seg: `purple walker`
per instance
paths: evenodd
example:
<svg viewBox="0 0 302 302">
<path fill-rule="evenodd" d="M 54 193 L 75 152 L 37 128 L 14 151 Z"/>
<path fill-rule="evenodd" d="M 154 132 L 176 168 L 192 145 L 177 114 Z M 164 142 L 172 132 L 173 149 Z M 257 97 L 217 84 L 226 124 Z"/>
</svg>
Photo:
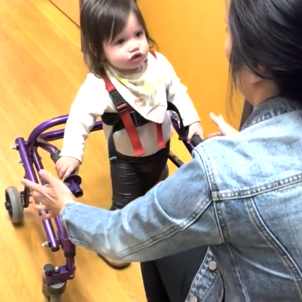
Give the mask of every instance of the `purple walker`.
<svg viewBox="0 0 302 302">
<path fill-rule="evenodd" d="M 42 291 L 47 302 L 60 302 L 68 280 L 72 280 L 75 276 L 75 260 L 76 250 L 75 246 L 68 238 L 67 233 L 58 217 L 53 218 L 57 228 L 57 233 L 55 232 L 51 219 L 42 221 L 47 239 L 41 246 L 50 248 L 52 252 L 56 252 L 62 249 L 66 260 L 65 265 L 57 266 L 50 264 L 45 264 L 43 269 Z M 64 133 L 64 129 L 46 132 L 50 128 L 66 123 L 68 115 L 63 115 L 47 121 L 41 124 L 34 129 L 29 136 L 27 141 L 22 137 L 16 138 L 15 144 L 12 148 L 18 151 L 25 171 L 25 177 L 30 180 L 38 183 L 39 176 L 37 172 L 44 168 L 38 153 L 38 148 L 41 148 L 50 153 L 50 157 L 55 164 L 59 158 L 60 150 L 48 142 L 63 138 Z M 23 210 L 29 206 L 30 191 L 25 187 L 21 192 L 15 187 L 11 186 L 5 189 L 5 207 L 9 215 L 11 222 L 15 225 L 22 224 L 23 220 Z M 81 186 L 81 177 L 77 175 L 70 175 L 64 182 L 68 187 L 76 198 L 82 197 L 83 193 Z M 202 141 L 198 136 L 194 136 L 190 144 L 183 141 L 189 152 L 191 153 L 194 147 Z M 184 163 L 171 151 L 168 157 L 178 168 Z M 102 122 L 97 122 L 91 131 L 103 130 Z M 178 121 L 172 118 L 174 129 L 179 132 Z"/>
</svg>

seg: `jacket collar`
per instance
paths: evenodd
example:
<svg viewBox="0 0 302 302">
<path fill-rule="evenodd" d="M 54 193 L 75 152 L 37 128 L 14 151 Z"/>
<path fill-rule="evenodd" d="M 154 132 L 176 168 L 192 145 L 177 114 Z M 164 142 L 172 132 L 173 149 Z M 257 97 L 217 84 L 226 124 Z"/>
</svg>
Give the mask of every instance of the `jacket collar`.
<svg viewBox="0 0 302 302">
<path fill-rule="evenodd" d="M 241 131 L 249 127 L 261 122 L 280 115 L 294 111 L 301 110 L 302 108 L 302 104 L 294 100 L 290 100 L 282 97 L 276 97 L 269 99 L 261 104 L 258 108 L 255 108 L 246 121 L 242 127 Z"/>
</svg>

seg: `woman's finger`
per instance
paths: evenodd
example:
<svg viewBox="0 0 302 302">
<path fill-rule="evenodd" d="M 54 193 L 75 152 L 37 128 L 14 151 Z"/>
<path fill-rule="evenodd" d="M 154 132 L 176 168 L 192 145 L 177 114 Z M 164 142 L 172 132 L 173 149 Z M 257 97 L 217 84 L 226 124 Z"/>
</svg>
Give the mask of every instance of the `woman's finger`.
<svg viewBox="0 0 302 302">
<path fill-rule="evenodd" d="M 215 132 L 208 135 L 207 138 L 207 139 L 215 137 L 220 136 L 223 134 L 219 131 L 220 132 Z"/>
<path fill-rule="evenodd" d="M 45 170 L 41 170 L 40 169 L 39 174 L 46 182 L 47 183 L 52 187 L 53 187 L 53 186 L 57 180 L 57 178 L 56 178 L 49 172 Z"/>
<path fill-rule="evenodd" d="M 44 204 L 35 204 L 35 208 L 40 211 L 40 210 L 45 211 L 46 211 L 46 208 Z"/>
<path fill-rule="evenodd" d="M 51 218 L 53 216 L 52 212 L 46 209 L 44 205 L 40 205 L 36 204 L 35 206 L 36 210 L 40 213 L 41 213 L 43 214 L 39 216 L 43 219 L 43 220 Z"/>
<path fill-rule="evenodd" d="M 32 196 L 36 202 L 41 203 L 45 195 L 47 198 L 48 194 L 46 190 L 44 191 L 46 192 L 42 192 L 42 193 L 37 191 L 33 191 L 32 194 Z"/>
<path fill-rule="evenodd" d="M 211 120 L 219 127 L 219 125 L 221 121 L 221 117 L 219 117 L 213 113 L 211 111 L 210 116 Z"/>
<path fill-rule="evenodd" d="M 230 127 L 225 121 L 222 115 L 218 116 L 213 113 L 210 113 L 210 117 L 213 122 L 218 126 L 219 130 L 223 133 L 223 130 L 226 128 Z"/>
<path fill-rule="evenodd" d="M 35 209 L 39 212 L 40 216 L 46 216 L 48 213 L 48 211 L 44 205 L 40 204 L 35 204 Z"/>
<path fill-rule="evenodd" d="M 22 178 L 21 183 L 28 188 L 33 191 L 38 192 L 43 195 L 44 190 L 45 190 L 44 186 L 41 185 L 31 181 L 27 179 L 23 179 Z"/>
<path fill-rule="evenodd" d="M 221 133 L 222 134 L 226 136 L 228 135 L 237 134 L 238 132 L 238 131 L 228 124 L 224 119 L 222 115 L 218 116 L 213 113 L 210 113 L 210 117 L 213 122 L 217 125 Z"/>
</svg>

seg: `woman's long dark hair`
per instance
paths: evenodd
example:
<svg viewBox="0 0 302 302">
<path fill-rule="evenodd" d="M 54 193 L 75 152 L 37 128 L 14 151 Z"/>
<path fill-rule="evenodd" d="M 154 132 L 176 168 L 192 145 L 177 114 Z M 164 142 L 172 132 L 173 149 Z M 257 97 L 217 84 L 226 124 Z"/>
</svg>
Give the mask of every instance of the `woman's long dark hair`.
<svg viewBox="0 0 302 302">
<path fill-rule="evenodd" d="M 143 17 L 135 1 L 133 0 L 89 0 L 85 2 L 81 11 L 80 20 L 81 31 L 84 44 L 84 55 L 85 61 L 91 72 L 95 74 L 96 76 L 101 77 L 105 74 L 103 66 L 104 58 L 104 54 L 103 43 L 110 42 L 123 30 L 127 23 L 130 14 L 133 13 L 144 30 L 147 40 L 151 47 L 156 45 L 156 43 L 150 36 Z"/>
<path fill-rule="evenodd" d="M 277 85 L 280 95 L 288 98 L 301 99 L 302 103 L 302 0 L 230 0 L 228 16 L 228 25 L 231 36 L 232 43 L 232 47 L 230 55 L 230 73 L 232 77 L 233 83 L 236 83 L 236 78 L 239 72 L 244 68 L 246 68 L 258 76 L 265 79 L 270 79 Z"/>
</svg>

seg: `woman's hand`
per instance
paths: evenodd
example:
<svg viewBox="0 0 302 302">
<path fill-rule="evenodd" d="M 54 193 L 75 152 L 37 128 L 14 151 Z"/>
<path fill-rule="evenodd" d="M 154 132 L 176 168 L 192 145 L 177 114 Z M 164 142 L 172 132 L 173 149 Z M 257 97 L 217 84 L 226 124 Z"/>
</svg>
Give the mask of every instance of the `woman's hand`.
<svg viewBox="0 0 302 302">
<path fill-rule="evenodd" d="M 35 207 L 39 210 L 46 210 L 49 212 L 41 218 L 46 219 L 52 216 L 59 215 L 62 209 L 68 202 L 73 201 L 73 196 L 71 192 L 68 188 L 62 181 L 57 179 L 53 176 L 46 170 L 41 170 L 39 173 L 41 177 L 48 185 L 41 185 L 26 179 L 21 180 L 21 183 L 30 189 L 33 193 L 32 195 L 36 204 Z"/>
<path fill-rule="evenodd" d="M 216 132 L 211 134 L 207 136 L 207 139 L 212 137 L 224 135 L 225 136 L 236 135 L 240 132 L 231 126 L 226 122 L 225 121 L 222 115 L 220 115 L 218 116 L 213 113 L 210 113 L 210 117 L 213 122 L 218 126 L 219 130 L 219 132 Z"/>
</svg>

